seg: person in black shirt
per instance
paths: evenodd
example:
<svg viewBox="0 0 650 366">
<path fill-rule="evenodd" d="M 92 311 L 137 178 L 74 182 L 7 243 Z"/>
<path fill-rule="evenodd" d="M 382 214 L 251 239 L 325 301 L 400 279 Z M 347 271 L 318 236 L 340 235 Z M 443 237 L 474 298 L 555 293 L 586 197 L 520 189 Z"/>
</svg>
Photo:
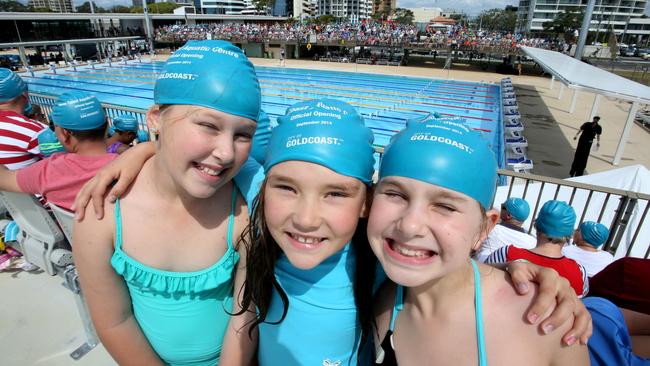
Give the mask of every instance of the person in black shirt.
<svg viewBox="0 0 650 366">
<path fill-rule="evenodd" d="M 602 127 L 598 124 L 600 117 L 595 115 L 592 122 L 584 122 L 580 129 L 574 137 L 574 141 L 580 136 L 574 157 L 570 172 L 570 177 L 582 176 L 586 167 L 592 145 L 594 138 L 597 138 L 597 147 L 600 147 L 600 136 L 602 133 Z"/>
</svg>

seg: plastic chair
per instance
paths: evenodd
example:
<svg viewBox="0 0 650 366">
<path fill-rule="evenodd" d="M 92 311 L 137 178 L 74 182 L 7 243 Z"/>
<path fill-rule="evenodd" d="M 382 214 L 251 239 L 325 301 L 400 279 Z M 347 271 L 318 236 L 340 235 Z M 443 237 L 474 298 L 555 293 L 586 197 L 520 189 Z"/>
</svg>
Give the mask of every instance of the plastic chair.
<svg viewBox="0 0 650 366">
<path fill-rule="evenodd" d="M 20 228 L 18 238 L 19 250 L 23 253 L 25 260 L 41 268 L 51 275 L 59 274 L 69 265 L 73 264 L 71 248 L 57 224 L 33 195 L 0 191 L 0 200 Z"/>
<path fill-rule="evenodd" d="M 49 202 L 49 206 L 52 208 L 52 211 L 56 220 L 60 226 L 65 236 L 69 243 L 72 243 L 72 229 L 74 221 L 74 213 L 53 204 Z"/>
</svg>

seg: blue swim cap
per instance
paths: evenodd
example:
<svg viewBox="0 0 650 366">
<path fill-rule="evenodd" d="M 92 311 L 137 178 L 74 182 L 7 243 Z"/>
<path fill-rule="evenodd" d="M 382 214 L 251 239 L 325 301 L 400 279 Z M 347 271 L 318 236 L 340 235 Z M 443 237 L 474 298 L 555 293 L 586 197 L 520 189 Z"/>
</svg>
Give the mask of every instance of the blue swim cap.
<svg viewBox="0 0 650 366">
<path fill-rule="evenodd" d="M 51 117 L 54 124 L 65 129 L 80 131 L 97 129 L 106 123 L 106 116 L 99 100 L 93 95 L 86 92 L 78 91 L 73 91 L 62 94 L 56 103 L 52 110 Z"/>
<path fill-rule="evenodd" d="M 295 160 L 319 164 L 343 175 L 359 179 L 366 184 L 371 184 L 374 170 L 374 150 L 373 146 L 374 136 L 371 130 L 364 125 L 364 120 L 353 106 L 341 101 L 330 99 L 318 99 L 297 103 L 287 109 L 286 114 L 278 119 L 278 125 L 273 130 L 269 142 L 264 166 L 266 173 L 275 165 L 281 162 Z"/>
<path fill-rule="evenodd" d="M 46 128 L 38 135 L 38 139 L 39 149 L 41 153 L 44 157 L 48 157 L 55 153 L 60 152 L 65 152 L 65 149 L 59 141 L 55 134 L 55 132 L 48 128 Z"/>
<path fill-rule="evenodd" d="M 138 142 L 145 142 L 149 141 L 149 134 L 147 131 L 143 130 L 138 130 L 137 133 L 137 138 Z"/>
<path fill-rule="evenodd" d="M 381 161 L 379 172 L 379 179 L 390 176 L 399 176 L 414 179 L 462 193 L 476 200 L 486 210 L 490 209 L 496 191 L 497 179 L 497 165 L 494 155 L 486 140 L 463 124 L 442 120 L 430 120 L 425 123 L 411 124 L 394 136 L 391 142 L 386 148 Z"/>
<path fill-rule="evenodd" d="M 125 131 L 138 132 L 138 121 L 134 116 L 125 114 L 121 114 L 112 119 L 113 123 L 114 130 L 121 131 Z"/>
<path fill-rule="evenodd" d="M 579 227 L 581 235 L 584 241 L 596 248 L 602 246 L 607 240 L 609 236 L 609 230 L 605 225 L 591 221 L 584 221 Z"/>
<path fill-rule="evenodd" d="M 263 165 L 265 160 L 266 151 L 271 134 L 271 129 L 270 120 L 267 114 L 262 110 L 260 110 L 260 114 L 258 118 L 258 122 L 257 127 L 255 134 L 253 138 L 250 156 L 254 158 L 257 162 Z"/>
<path fill-rule="evenodd" d="M 0 68 L 0 103 L 4 103 L 9 101 L 27 91 L 27 85 L 22 79 L 19 75 L 10 70 L 6 68 Z"/>
<path fill-rule="evenodd" d="M 519 198 L 511 197 L 503 203 L 503 205 L 513 218 L 518 221 L 523 222 L 528 218 L 530 211 L 530 207 L 526 200 Z"/>
<path fill-rule="evenodd" d="M 154 90 L 154 102 L 159 105 L 168 104 L 193 105 L 206 107 L 229 114 L 244 117 L 256 121 L 259 114 L 261 99 L 260 87 L 252 64 L 239 48 L 226 41 L 216 40 L 207 40 L 203 41 L 189 41 L 169 58 L 157 79 Z"/>
<path fill-rule="evenodd" d="M 550 200 L 545 203 L 539 212 L 536 222 L 536 230 L 552 238 L 557 238 L 570 236 L 573 231 L 576 219 L 576 215 L 574 209 L 564 201 Z"/>
</svg>

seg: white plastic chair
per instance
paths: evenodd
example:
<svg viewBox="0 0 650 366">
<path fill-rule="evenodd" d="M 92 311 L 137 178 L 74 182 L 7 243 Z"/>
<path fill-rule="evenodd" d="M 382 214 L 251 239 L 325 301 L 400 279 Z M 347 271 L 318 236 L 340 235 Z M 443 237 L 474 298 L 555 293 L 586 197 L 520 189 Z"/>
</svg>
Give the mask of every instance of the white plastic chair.
<svg viewBox="0 0 650 366">
<path fill-rule="evenodd" d="M 59 224 L 63 232 L 69 243 L 72 243 L 72 229 L 74 221 L 74 213 L 53 204 L 49 203 L 56 220 Z"/>
<path fill-rule="evenodd" d="M 73 264 L 71 248 L 57 224 L 33 195 L 0 191 L 0 200 L 4 205 L 9 213 L 16 222 L 20 229 L 18 237 L 19 250 L 23 253 L 25 260 L 43 269 L 47 274 L 54 275 L 60 273 L 69 265 Z"/>
</svg>

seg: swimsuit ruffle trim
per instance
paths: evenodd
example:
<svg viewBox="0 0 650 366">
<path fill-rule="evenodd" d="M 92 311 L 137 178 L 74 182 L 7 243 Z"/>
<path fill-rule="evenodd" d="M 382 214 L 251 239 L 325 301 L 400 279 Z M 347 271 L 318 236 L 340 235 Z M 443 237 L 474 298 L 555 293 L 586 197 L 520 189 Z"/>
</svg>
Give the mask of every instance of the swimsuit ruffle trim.
<svg viewBox="0 0 650 366">
<path fill-rule="evenodd" d="M 126 282 L 155 292 L 176 293 L 183 293 L 188 294 L 201 292 L 214 289 L 233 280 L 233 270 L 239 259 L 239 253 L 233 250 L 229 250 L 224 255 L 217 263 L 203 270 L 192 272 L 175 272 L 156 269 L 148 267 L 140 263 L 129 257 L 121 251 L 116 251 L 111 259 L 111 264 L 117 273 L 123 277 Z"/>
</svg>

